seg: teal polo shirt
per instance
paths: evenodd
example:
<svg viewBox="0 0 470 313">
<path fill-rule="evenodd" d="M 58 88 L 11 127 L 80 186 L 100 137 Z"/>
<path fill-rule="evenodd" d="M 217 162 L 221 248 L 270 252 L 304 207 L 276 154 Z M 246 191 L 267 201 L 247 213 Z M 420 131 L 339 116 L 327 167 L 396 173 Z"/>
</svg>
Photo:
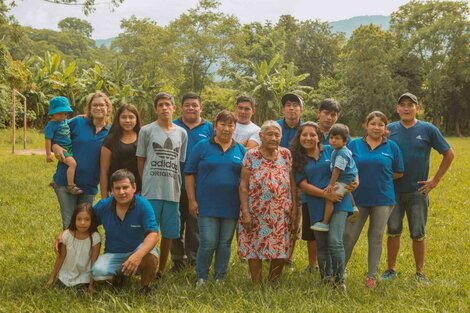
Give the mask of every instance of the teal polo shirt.
<svg viewBox="0 0 470 313">
<path fill-rule="evenodd" d="M 100 179 L 100 156 L 101 146 L 104 139 L 108 134 L 110 128 L 109 124 L 96 133 L 95 127 L 89 119 L 83 116 L 79 116 L 69 120 L 69 125 L 71 133 L 73 157 L 75 158 L 77 165 L 75 176 L 75 184 L 82 189 L 85 195 L 96 195 L 98 190 L 97 186 Z M 68 167 L 62 162 L 58 162 L 56 173 L 54 175 L 54 182 L 60 186 L 67 186 L 66 172 Z"/>
<path fill-rule="evenodd" d="M 296 180 L 297 186 L 302 180 L 306 179 L 308 183 L 318 188 L 322 189 L 326 188 L 329 183 L 331 176 L 330 166 L 331 162 L 331 155 L 334 150 L 331 146 L 324 146 L 322 151 L 320 153 L 318 161 L 309 157 L 302 173 L 296 173 Z M 324 198 L 311 196 L 305 193 L 305 196 L 309 212 L 311 226 L 315 223 L 323 220 L 324 209 L 325 203 Z M 345 196 L 341 202 L 334 204 L 334 211 L 341 211 L 352 212 L 352 204 L 351 197 Z"/>
<path fill-rule="evenodd" d="M 123 221 L 116 215 L 116 203 L 114 197 L 109 197 L 98 202 L 93 208 L 98 220 L 98 225 L 103 225 L 105 232 L 105 253 L 130 253 L 137 249 L 139 245 L 143 242 L 147 234 L 151 232 L 158 232 L 159 230 L 156 220 L 153 208 L 149 201 L 137 194 L 132 201 Z"/>
<path fill-rule="evenodd" d="M 195 175 L 196 179 L 196 199 L 198 203 L 199 213 L 199 217 L 212 217 L 238 219 L 240 210 L 239 188 L 242 163 L 246 150 L 244 146 L 232 140 L 232 144 L 229 149 L 224 152 L 220 145 L 214 141 L 214 136 L 209 140 L 203 140 L 196 144 L 185 167 L 185 175 Z"/>
<path fill-rule="evenodd" d="M 360 183 L 357 189 L 353 193 L 356 205 L 363 207 L 372 206 L 386 206 L 395 205 L 396 202 L 393 179 L 393 173 L 403 173 L 404 169 L 403 158 L 400 150 L 397 144 L 391 140 L 383 139 L 381 144 L 372 150 L 364 138 L 359 138 L 352 141 L 349 145 L 351 151 L 359 172 L 359 179 Z"/>
</svg>

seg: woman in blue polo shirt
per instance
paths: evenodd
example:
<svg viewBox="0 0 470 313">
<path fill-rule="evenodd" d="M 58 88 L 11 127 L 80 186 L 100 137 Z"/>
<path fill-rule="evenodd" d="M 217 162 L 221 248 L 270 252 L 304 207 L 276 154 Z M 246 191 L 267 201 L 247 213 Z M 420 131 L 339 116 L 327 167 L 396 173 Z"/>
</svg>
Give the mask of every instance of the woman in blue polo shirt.
<svg viewBox="0 0 470 313">
<path fill-rule="evenodd" d="M 58 162 L 56 173 L 54 175 L 54 189 L 58 199 L 61 211 L 63 228 L 66 229 L 69 225 L 72 214 L 77 204 L 87 202 L 92 203 L 95 196 L 98 190 L 97 186 L 100 178 L 100 153 L 101 145 L 109 130 L 109 116 L 112 111 L 112 106 L 111 102 L 107 96 L 99 91 L 90 96 L 85 109 L 85 116 L 77 116 L 69 121 L 74 157 L 77 163 L 77 167 L 75 175 L 75 182 L 78 187 L 83 190 L 83 194 L 77 195 L 72 195 L 66 191 L 67 182 L 66 177 L 67 166 L 62 162 Z M 54 152 L 59 159 L 63 159 L 63 150 L 60 146 L 54 145 L 53 148 Z"/>
<path fill-rule="evenodd" d="M 364 126 L 367 132 L 366 136 L 353 140 L 349 145 L 358 168 L 360 185 L 353 194 L 360 213 L 359 220 L 354 223 L 347 223 L 344 238 L 344 242 L 346 254 L 346 261 L 350 258 L 353 248 L 359 237 L 366 220 L 370 217 L 368 233 L 368 272 L 365 284 L 370 288 L 375 288 L 377 272 L 382 250 L 382 242 L 385 226 L 395 204 L 395 196 L 393 180 L 403 176 L 404 167 L 402 155 L 397 144 L 386 138 L 387 132 L 386 126 L 388 122 L 387 118 L 382 112 L 373 111 L 365 119 Z"/>
<path fill-rule="evenodd" d="M 197 287 L 203 285 L 208 279 L 208 275 L 214 253 L 215 253 L 214 276 L 215 281 L 223 280 L 227 272 L 231 251 L 231 244 L 240 212 L 240 201 L 238 193 L 243 158 L 246 151 L 244 147 L 232 139 L 237 120 L 234 114 L 224 109 L 215 118 L 214 124 L 215 136 L 210 139 L 204 139 L 195 145 L 185 167 L 186 190 L 188 197 L 190 213 L 198 219 L 200 242 L 196 258 Z"/>
<path fill-rule="evenodd" d="M 331 161 L 331 153 L 335 150 L 330 146 L 323 146 L 323 136 L 318 124 L 311 122 L 304 122 L 299 129 L 291 144 L 291 149 L 294 163 L 294 171 L 297 183 L 306 197 L 310 221 L 310 225 L 322 220 L 325 201 L 326 198 L 335 203 L 334 208 L 334 212 L 330 222 L 330 228 L 329 232 L 323 232 L 313 231 L 317 245 L 317 254 L 318 264 L 322 280 L 326 284 L 332 283 L 336 288 L 345 289 L 344 279 L 345 255 L 343 243 L 342 239 L 348 214 L 352 211 L 352 206 L 351 197 L 341 197 L 334 192 L 328 193 L 324 191 L 331 177 L 330 165 Z"/>
</svg>

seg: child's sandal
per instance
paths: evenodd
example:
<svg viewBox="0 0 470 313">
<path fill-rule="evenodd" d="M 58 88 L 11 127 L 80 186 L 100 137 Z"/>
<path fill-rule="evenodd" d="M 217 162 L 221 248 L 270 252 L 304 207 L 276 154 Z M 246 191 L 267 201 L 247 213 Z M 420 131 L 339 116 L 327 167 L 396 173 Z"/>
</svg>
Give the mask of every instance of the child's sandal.
<svg viewBox="0 0 470 313">
<path fill-rule="evenodd" d="M 69 185 L 66 187 L 66 191 L 71 194 L 76 195 L 83 194 L 83 192 L 80 188 L 75 185 Z"/>
</svg>

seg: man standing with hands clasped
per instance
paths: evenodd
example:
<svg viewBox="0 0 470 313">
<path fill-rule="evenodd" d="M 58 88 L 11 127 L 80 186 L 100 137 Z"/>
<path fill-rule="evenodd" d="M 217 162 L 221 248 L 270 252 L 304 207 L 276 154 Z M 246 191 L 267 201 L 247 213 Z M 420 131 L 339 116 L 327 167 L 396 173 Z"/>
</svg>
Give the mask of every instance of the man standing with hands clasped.
<svg viewBox="0 0 470 313">
<path fill-rule="evenodd" d="M 396 267 L 396 262 L 400 244 L 400 238 L 403 227 L 403 219 L 406 212 L 408 220 L 416 268 L 416 280 L 427 283 L 428 278 L 424 275 L 425 241 L 425 228 L 427 220 L 429 203 L 428 193 L 435 188 L 450 166 L 454 157 L 454 152 L 437 127 L 432 124 L 418 120 L 416 116 L 420 109 L 417 97 L 410 93 L 406 93 L 399 97 L 396 110 L 400 117 L 400 120 L 389 124 L 390 139 L 396 142 L 402 151 L 404 162 L 404 176 L 395 181 L 395 190 L 397 203 L 392 212 L 388 222 L 388 236 L 387 244 L 388 270 L 383 273 L 381 280 L 392 280 L 397 276 Z M 442 155 L 442 160 L 434 176 L 428 180 L 431 147 Z"/>
</svg>

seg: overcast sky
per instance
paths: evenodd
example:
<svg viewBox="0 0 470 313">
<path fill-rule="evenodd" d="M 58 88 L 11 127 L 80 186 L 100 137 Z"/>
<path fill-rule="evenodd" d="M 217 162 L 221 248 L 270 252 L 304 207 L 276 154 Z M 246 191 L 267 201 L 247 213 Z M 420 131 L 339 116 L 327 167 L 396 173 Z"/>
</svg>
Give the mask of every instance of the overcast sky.
<svg viewBox="0 0 470 313">
<path fill-rule="evenodd" d="M 39 0 L 17 0 L 17 6 L 11 10 L 10 14 L 14 15 L 21 25 L 39 28 L 57 29 L 57 23 L 67 17 L 76 17 L 89 21 L 94 28 L 93 39 L 104 39 L 117 36 L 120 32 L 120 21 L 133 15 L 139 18 L 151 18 L 161 25 L 165 25 L 176 18 L 182 13 L 197 5 L 198 0 L 127 0 L 112 13 L 106 0 L 96 0 L 104 4 L 98 5 L 96 11 L 88 16 L 83 15 L 80 6 L 71 6 L 54 4 Z M 389 15 L 401 5 L 409 2 L 404 0 L 260 0 L 223 0 L 220 8 L 222 12 L 235 15 L 243 23 L 270 20 L 276 22 L 280 15 L 289 14 L 300 20 L 313 19 L 319 19 L 323 21 L 334 21 L 362 15 Z"/>
</svg>

